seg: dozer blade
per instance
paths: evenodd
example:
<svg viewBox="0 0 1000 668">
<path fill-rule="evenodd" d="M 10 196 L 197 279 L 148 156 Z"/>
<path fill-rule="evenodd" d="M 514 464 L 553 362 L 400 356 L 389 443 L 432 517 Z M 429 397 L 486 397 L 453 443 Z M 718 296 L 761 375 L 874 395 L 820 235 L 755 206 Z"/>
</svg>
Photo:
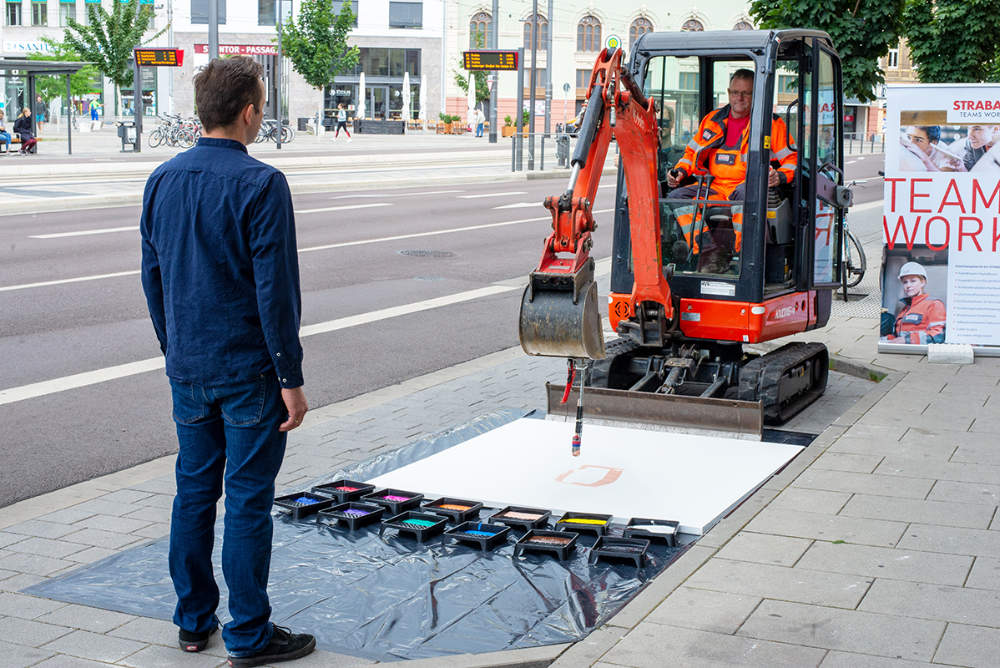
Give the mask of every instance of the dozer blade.
<svg viewBox="0 0 1000 668">
<path fill-rule="evenodd" d="M 576 273 L 568 274 L 533 272 L 522 297 L 519 321 L 519 337 L 523 350 L 530 355 L 577 358 L 604 359 L 605 347 L 592 258 Z"/>
<path fill-rule="evenodd" d="M 669 395 L 605 388 L 586 387 L 585 414 L 589 417 L 603 420 L 735 433 L 760 439 L 763 429 L 763 410 L 760 402 L 678 395 Z M 565 386 L 546 383 L 548 414 L 573 419 L 579 389 L 573 386 L 566 402 L 562 403 Z"/>
</svg>

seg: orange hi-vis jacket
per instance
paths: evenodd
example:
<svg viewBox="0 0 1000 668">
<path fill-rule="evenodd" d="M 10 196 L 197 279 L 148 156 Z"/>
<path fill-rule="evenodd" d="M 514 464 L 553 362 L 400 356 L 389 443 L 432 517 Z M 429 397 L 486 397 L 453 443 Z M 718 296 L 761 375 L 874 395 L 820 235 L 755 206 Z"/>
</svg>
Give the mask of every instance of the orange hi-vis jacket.
<svg viewBox="0 0 1000 668">
<path fill-rule="evenodd" d="M 731 106 L 727 105 L 710 113 L 703 118 L 696 134 L 688 143 L 683 156 L 675 166 L 689 176 L 708 173 L 715 177 L 711 188 L 727 198 L 746 178 L 748 152 L 749 123 L 744 130 L 738 146 L 724 146 Z M 782 183 L 789 183 L 793 180 L 797 162 L 797 153 L 789 147 L 787 126 L 778 115 L 773 115 L 771 127 L 770 148 L 770 158 L 779 162 L 777 170 Z"/>
<path fill-rule="evenodd" d="M 930 298 L 927 294 L 921 294 L 914 297 L 903 299 L 904 307 L 897 316 L 894 331 L 898 342 L 910 344 L 917 344 L 940 343 L 944 342 L 944 331 L 946 323 L 946 307 L 940 300 Z"/>
</svg>

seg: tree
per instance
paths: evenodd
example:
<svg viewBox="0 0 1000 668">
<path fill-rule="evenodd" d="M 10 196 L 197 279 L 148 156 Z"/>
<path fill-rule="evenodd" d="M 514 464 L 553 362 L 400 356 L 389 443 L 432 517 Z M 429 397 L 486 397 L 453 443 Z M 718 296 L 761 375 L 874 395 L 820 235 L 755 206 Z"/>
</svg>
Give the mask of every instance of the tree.
<svg viewBox="0 0 1000 668">
<path fill-rule="evenodd" d="M 818 29 L 829 33 L 842 60 L 844 95 L 866 101 L 875 99 L 874 89 L 885 81 L 877 60 L 887 54 L 889 48 L 897 43 L 900 35 L 900 18 L 905 0 L 830 0 L 826 2 L 811 0 L 751 0 L 750 12 L 761 28 L 769 29 L 788 28 Z"/>
<path fill-rule="evenodd" d="M 474 77 L 475 81 L 476 99 L 477 103 L 486 101 L 490 99 L 490 93 L 487 81 L 487 73 L 483 71 L 477 71 L 466 74 L 461 73 L 462 64 L 460 60 L 459 69 L 454 70 L 455 82 L 467 97 L 470 75 Z M 484 48 L 485 36 L 482 31 L 477 31 L 474 37 L 476 48 L 480 49 Z"/>
<path fill-rule="evenodd" d="M 74 97 L 78 97 L 88 94 L 100 92 L 100 73 L 94 65 L 87 65 L 70 76 L 70 94 Z M 31 60 L 66 61 L 80 61 L 85 60 L 78 51 L 66 44 L 44 36 L 39 39 L 51 48 L 51 53 L 32 53 L 27 57 Z M 66 92 L 65 76 L 61 75 L 36 77 L 36 93 L 42 96 L 43 100 L 48 101 L 64 96 Z"/>
<path fill-rule="evenodd" d="M 917 69 L 920 81 L 931 83 L 1000 81 L 1000 49 L 996 37 L 1000 29 L 1000 14 L 996 10 L 995 0 L 907 0 L 902 17 L 902 25 L 910 50 L 911 58 Z"/>
<path fill-rule="evenodd" d="M 322 90 L 337 75 L 355 67 L 359 58 L 359 48 L 347 45 L 347 36 L 351 32 L 355 18 L 349 2 L 343 3 L 340 14 L 333 13 L 332 0 L 302 0 L 296 20 L 290 18 L 282 27 L 281 45 L 284 53 L 290 58 L 296 71 L 313 87 Z"/>
<path fill-rule="evenodd" d="M 134 48 L 144 43 L 143 36 L 151 24 L 154 15 L 150 5 L 140 6 L 139 0 L 114 1 L 111 14 L 98 3 L 88 3 L 86 7 L 88 14 L 88 25 L 83 25 L 73 19 L 68 19 L 64 37 L 65 44 L 76 51 L 82 59 L 96 64 L 98 69 L 116 85 L 115 110 L 117 115 L 119 92 L 122 87 L 131 85 L 133 76 L 129 63 Z M 165 32 L 164 28 L 145 40 L 149 42 Z"/>
</svg>

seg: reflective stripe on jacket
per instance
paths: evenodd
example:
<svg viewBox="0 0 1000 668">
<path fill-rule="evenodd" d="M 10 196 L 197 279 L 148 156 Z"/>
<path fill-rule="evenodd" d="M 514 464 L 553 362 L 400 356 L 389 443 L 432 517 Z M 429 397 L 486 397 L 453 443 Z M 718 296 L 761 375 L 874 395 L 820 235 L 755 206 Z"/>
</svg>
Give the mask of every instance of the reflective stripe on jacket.
<svg viewBox="0 0 1000 668">
<path fill-rule="evenodd" d="M 904 343 L 913 344 L 944 343 L 944 333 L 946 322 L 946 307 L 940 300 L 930 298 L 927 294 L 921 294 L 911 298 L 903 298 L 904 307 L 897 316 L 895 322 L 895 334 Z"/>
</svg>

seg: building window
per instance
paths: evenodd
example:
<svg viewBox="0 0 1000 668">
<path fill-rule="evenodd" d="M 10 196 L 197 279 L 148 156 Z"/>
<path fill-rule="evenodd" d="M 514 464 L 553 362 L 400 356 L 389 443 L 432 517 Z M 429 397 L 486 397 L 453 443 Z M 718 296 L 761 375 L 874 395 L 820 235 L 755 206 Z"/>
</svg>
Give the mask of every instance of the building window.
<svg viewBox="0 0 1000 668">
<path fill-rule="evenodd" d="M 76 19 L 76 9 L 75 0 L 61 0 L 59 8 L 59 26 L 68 26 L 69 19 Z"/>
<path fill-rule="evenodd" d="M 577 51 L 599 51 L 602 45 L 601 34 L 601 23 L 596 17 L 589 15 L 584 17 L 578 24 L 577 31 Z"/>
<path fill-rule="evenodd" d="M 272 26 L 276 25 L 276 0 L 258 0 L 258 25 L 265 26 Z"/>
<path fill-rule="evenodd" d="M 32 26 L 45 26 L 48 24 L 47 17 L 47 2 L 44 0 L 32 0 L 31 6 L 32 16 Z"/>
<path fill-rule="evenodd" d="M 592 69 L 576 69 L 576 88 L 585 88 L 589 87 L 590 78 L 592 73 Z"/>
<path fill-rule="evenodd" d="M 389 1 L 389 27 L 394 28 L 422 28 L 422 2 L 395 2 Z"/>
<path fill-rule="evenodd" d="M 536 95 L 540 94 L 544 95 L 544 91 L 547 85 L 547 78 L 548 74 L 546 68 L 537 68 L 535 71 L 535 78 Z M 526 69 L 524 73 L 524 95 L 526 100 L 530 96 L 531 84 L 531 69 Z"/>
<path fill-rule="evenodd" d="M 743 31 L 750 30 L 754 30 L 753 25 L 748 22 L 749 21 L 741 20 L 734 25 L 733 30 Z"/>
<path fill-rule="evenodd" d="M 491 36 L 492 34 L 492 18 L 490 14 L 485 12 L 479 12 L 470 19 L 469 28 L 470 32 L 469 45 L 470 49 L 490 48 L 492 44 Z"/>
<path fill-rule="evenodd" d="M 191 0 L 191 24 L 208 24 L 209 0 Z M 226 24 L 226 0 L 216 0 L 218 8 L 218 18 L 219 24 Z"/>
<path fill-rule="evenodd" d="M 404 71 L 410 74 L 411 78 L 420 76 L 421 51 L 417 49 L 395 49 L 360 47 L 358 63 L 352 72 L 343 72 L 343 76 L 357 76 L 363 72 L 368 76 L 393 76 L 401 79 Z"/>
<path fill-rule="evenodd" d="M 678 78 L 678 90 L 698 90 L 698 72 L 680 72 Z"/>
<path fill-rule="evenodd" d="M 639 17 L 632 22 L 629 31 L 629 48 L 631 49 L 637 39 L 643 34 L 653 31 L 653 25 L 650 20 L 644 17 Z"/>
<path fill-rule="evenodd" d="M 538 33 L 536 36 L 535 45 L 538 49 L 545 49 L 548 41 L 548 20 L 541 14 L 537 15 Z M 523 47 L 527 51 L 532 49 L 531 37 L 533 24 L 532 18 L 528 17 L 523 24 Z"/>
<path fill-rule="evenodd" d="M 686 21 L 682 24 L 681 31 L 704 31 L 704 27 L 702 23 L 698 20 L 693 18 Z"/>
<path fill-rule="evenodd" d="M 354 17 L 352 24 L 353 28 L 358 26 L 358 0 L 352 0 L 349 4 Z M 332 5 L 334 14 L 339 16 L 340 13 L 343 7 L 346 3 L 341 0 L 333 0 Z"/>
<path fill-rule="evenodd" d="M 889 49 L 887 57 L 887 69 L 898 69 L 899 65 L 899 48 L 892 48 L 894 49 Z"/>
<path fill-rule="evenodd" d="M 797 91 L 797 82 L 798 78 L 797 75 L 778 75 L 778 93 L 786 93 L 795 94 Z"/>
<path fill-rule="evenodd" d="M 18 26 L 22 24 L 22 9 L 20 0 L 16 2 L 6 2 L 6 13 L 7 25 L 12 26 Z"/>
</svg>

